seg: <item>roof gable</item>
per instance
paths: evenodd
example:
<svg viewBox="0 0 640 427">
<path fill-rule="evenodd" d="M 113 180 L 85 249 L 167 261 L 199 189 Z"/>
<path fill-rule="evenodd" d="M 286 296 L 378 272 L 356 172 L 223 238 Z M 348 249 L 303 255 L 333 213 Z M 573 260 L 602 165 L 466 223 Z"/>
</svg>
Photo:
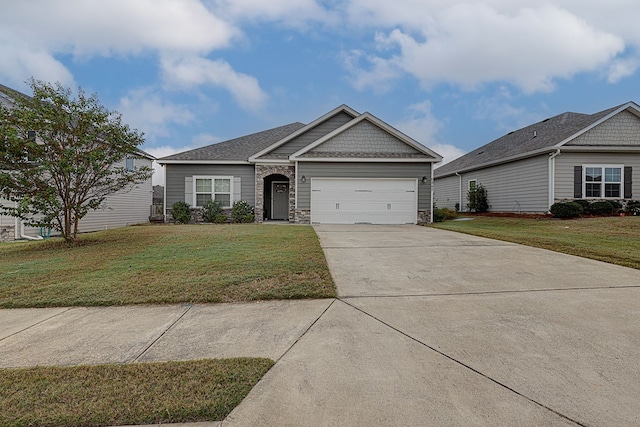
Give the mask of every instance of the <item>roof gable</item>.
<svg viewBox="0 0 640 427">
<path fill-rule="evenodd" d="M 635 103 L 628 103 L 592 114 L 585 114 L 566 112 L 520 129 L 509 133 L 462 156 L 434 170 L 434 176 L 441 177 L 463 171 L 477 169 L 546 152 L 560 148 L 586 132 L 629 107 L 639 109 Z"/>
<path fill-rule="evenodd" d="M 315 158 L 330 158 L 334 157 L 347 158 L 411 158 L 428 159 L 436 162 L 442 160 L 441 156 L 394 128 L 369 113 L 364 113 L 290 156 L 290 160 L 301 160 Z"/>
<path fill-rule="evenodd" d="M 307 125 L 288 135 L 259 151 L 250 157 L 248 161 L 259 161 L 260 159 L 275 158 L 286 158 L 292 153 L 285 149 L 277 150 L 298 137 L 302 143 L 303 139 L 301 137 L 305 134 L 311 134 L 315 128 L 319 130 L 328 124 L 332 130 L 331 124 L 332 121 L 336 122 L 336 126 L 343 124 L 338 120 L 331 120 L 343 116 L 348 122 L 348 118 L 354 118 L 358 116 L 358 112 L 343 104 L 315 120 Z M 309 141 L 317 139 L 317 135 Z M 322 132 L 328 132 L 328 129 Z"/>
</svg>

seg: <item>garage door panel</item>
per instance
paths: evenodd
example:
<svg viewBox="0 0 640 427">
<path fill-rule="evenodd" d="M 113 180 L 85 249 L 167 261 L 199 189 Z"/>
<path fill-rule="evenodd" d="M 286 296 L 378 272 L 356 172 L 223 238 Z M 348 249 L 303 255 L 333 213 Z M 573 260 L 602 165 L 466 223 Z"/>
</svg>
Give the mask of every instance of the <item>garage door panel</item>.
<svg viewBox="0 0 640 427">
<path fill-rule="evenodd" d="M 315 223 L 351 224 L 355 223 L 398 224 L 415 223 L 417 207 L 416 179 L 312 179 L 311 206 L 311 220 Z"/>
</svg>

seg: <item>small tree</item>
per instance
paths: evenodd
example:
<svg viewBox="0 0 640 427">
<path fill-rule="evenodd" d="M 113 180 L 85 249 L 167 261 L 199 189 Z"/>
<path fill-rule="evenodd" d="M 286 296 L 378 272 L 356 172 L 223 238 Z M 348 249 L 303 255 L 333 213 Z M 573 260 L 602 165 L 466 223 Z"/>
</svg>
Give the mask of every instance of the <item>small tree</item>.
<svg viewBox="0 0 640 427">
<path fill-rule="evenodd" d="M 489 207 L 488 202 L 487 193 L 486 189 L 482 185 L 478 183 L 469 190 L 467 198 L 468 200 L 468 207 L 470 211 L 479 213 L 483 213 L 488 211 Z"/>
<path fill-rule="evenodd" d="M 189 204 L 183 201 L 177 201 L 172 206 L 171 212 L 174 222 L 178 222 L 184 224 L 188 224 L 191 220 L 191 209 Z"/>
<path fill-rule="evenodd" d="M 1 89 L 13 105 L 9 107 L 0 105 L 0 196 L 16 203 L 16 207 L 0 205 L 0 213 L 18 217 L 31 226 L 47 226 L 60 231 L 66 241 L 72 243 L 77 240 L 79 221 L 91 210 L 98 209 L 109 195 L 122 190 L 127 190 L 149 178 L 153 172 L 150 167 L 131 169 L 114 166 L 128 157 L 139 157 L 138 146 L 144 142 L 143 135 L 122 122 L 120 114 L 109 110 L 101 105 L 96 95 L 87 96 L 80 88 L 75 99 L 70 89 L 63 87 L 60 83 L 54 85 L 32 79 L 29 83 L 33 93 L 32 98 L 16 92 Z"/>
</svg>

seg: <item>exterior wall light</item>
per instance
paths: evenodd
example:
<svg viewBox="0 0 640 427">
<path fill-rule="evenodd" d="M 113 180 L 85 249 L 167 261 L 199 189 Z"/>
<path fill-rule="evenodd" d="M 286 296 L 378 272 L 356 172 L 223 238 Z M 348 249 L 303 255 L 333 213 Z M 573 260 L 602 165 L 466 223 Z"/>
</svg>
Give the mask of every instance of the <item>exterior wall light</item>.
<svg viewBox="0 0 640 427">
<path fill-rule="evenodd" d="M 422 183 L 427 183 L 428 179 L 427 176 L 423 176 L 422 179 Z"/>
<path fill-rule="evenodd" d="M 306 176 L 304 175 L 302 175 L 301 180 L 301 182 L 304 182 L 302 183 L 306 182 Z"/>
</svg>

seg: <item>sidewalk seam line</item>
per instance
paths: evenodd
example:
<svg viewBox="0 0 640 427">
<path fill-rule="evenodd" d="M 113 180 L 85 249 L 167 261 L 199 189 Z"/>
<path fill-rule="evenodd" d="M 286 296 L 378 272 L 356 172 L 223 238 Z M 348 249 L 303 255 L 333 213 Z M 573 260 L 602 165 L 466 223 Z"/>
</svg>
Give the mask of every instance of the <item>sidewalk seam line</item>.
<svg viewBox="0 0 640 427">
<path fill-rule="evenodd" d="M 285 351 L 284 353 L 277 358 L 275 362 L 277 363 L 299 342 L 318 321 L 322 318 L 332 305 L 336 302 L 337 298 L 336 297 L 320 314 L 304 331 Z"/>
<path fill-rule="evenodd" d="M 62 311 L 44 319 L 25 328 L 19 331 L 17 331 L 5 337 L 1 338 L 0 337 L 0 341 L 2 341 L 6 339 L 21 333 L 54 318 L 67 312 L 78 307 L 68 307 L 66 310 Z"/>
<path fill-rule="evenodd" d="M 128 363 L 137 363 L 142 356 L 154 345 L 170 330 L 190 311 L 193 306 L 190 303 L 185 311 L 168 326 L 160 335 L 149 344 L 133 359 Z"/>
<path fill-rule="evenodd" d="M 453 296 L 478 295 L 486 295 L 518 293 L 550 292 L 565 291 L 584 291 L 610 289 L 621 289 L 640 288 L 640 285 L 621 285 L 619 286 L 608 286 L 586 287 L 558 288 L 536 289 L 510 290 L 488 291 L 465 292 L 437 293 L 413 294 L 387 295 L 344 295 L 339 297 L 339 299 L 373 298 L 391 298 L 414 297 L 430 297 Z"/>
<path fill-rule="evenodd" d="M 441 351 L 397 328 L 391 325 L 371 314 L 353 305 L 348 302 L 338 298 L 345 304 L 360 312 L 417 343 L 448 359 L 494 383 L 515 394 L 557 415 L 562 418 L 582 427 L 587 427 L 587 425 L 571 418 L 546 405 L 531 398 L 487 375 L 467 364 Z"/>
</svg>

